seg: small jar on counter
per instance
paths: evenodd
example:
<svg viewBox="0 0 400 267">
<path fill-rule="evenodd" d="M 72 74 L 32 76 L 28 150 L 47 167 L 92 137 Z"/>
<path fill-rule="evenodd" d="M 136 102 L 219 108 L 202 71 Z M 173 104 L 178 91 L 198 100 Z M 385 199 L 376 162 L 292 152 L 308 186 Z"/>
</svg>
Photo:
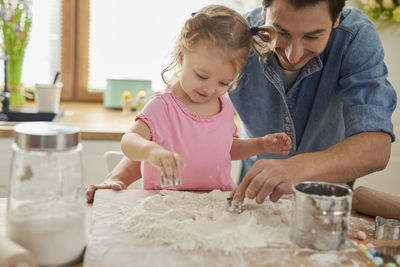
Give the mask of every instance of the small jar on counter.
<svg viewBox="0 0 400 267">
<path fill-rule="evenodd" d="M 12 146 L 13 153 L 11 165 L 7 220 L 7 236 L 31 252 L 36 258 L 39 265 L 46 266 L 53 266 L 62 265 L 74 262 L 81 258 L 86 244 L 86 206 L 81 153 L 82 147 L 80 143 L 80 131 L 78 127 L 52 122 L 30 122 L 18 124 L 14 128 L 14 142 Z"/>
<path fill-rule="evenodd" d="M 135 107 L 136 111 L 137 114 L 142 111 L 146 103 L 146 92 L 142 90 L 140 90 L 137 94 L 135 98 L 136 98 L 136 103 L 135 101 L 136 109 Z"/>
<path fill-rule="evenodd" d="M 131 113 L 132 105 L 132 96 L 130 92 L 128 91 L 124 91 L 122 95 L 121 103 L 122 109 L 122 114 L 125 115 L 129 115 Z"/>
</svg>

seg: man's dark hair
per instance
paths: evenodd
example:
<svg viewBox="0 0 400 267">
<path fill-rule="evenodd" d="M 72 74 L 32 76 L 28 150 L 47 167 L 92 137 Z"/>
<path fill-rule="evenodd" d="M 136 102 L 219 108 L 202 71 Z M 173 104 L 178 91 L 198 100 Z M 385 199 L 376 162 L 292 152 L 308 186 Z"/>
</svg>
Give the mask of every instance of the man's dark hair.
<svg viewBox="0 0 400 267">
<path fill-rule="evenodd" d="M 301 9 L 301 8 L 318 4 L 318 3 L 323 1 L 327 1 L 329 6 L 330 15 L 333 23 L 335 22 L 339 14 L 342 10 L 345 5 L 346 0 L 284 0 L 287 1 L 291 4 L 297 9 Z M 263 0 L 262 2 L 263 10 L 265 10 L 272 4 L 273 0 Z M 281 0 L 276 0 L 279 1 L 283 1 Z"/>
</svg>

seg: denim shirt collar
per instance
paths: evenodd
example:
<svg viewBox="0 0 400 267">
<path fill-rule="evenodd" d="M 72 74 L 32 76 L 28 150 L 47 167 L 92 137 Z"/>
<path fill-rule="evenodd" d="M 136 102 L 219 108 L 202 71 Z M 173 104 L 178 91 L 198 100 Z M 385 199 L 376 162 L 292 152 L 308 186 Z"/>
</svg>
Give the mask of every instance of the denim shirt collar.
<svg viewBox="0 0 400 267">
<path fill-rule="evenodd" d="M 282 76 L 277 57 L 273 51 L 269 51 L 265 56 L 265 60 L 260 59 L 260 63 L 263 67 L 263 71 L 267 79 L 274 85 L 276 89 L 283 94 L 285 93 Z M 300 73 L 295 82 L 292 86 L 292 88 L 297 86 L 303 79 L 319 71 L 323 68 L 323 64 L 319 54 L 310 60 L 301 70 Z"/>
</svg>

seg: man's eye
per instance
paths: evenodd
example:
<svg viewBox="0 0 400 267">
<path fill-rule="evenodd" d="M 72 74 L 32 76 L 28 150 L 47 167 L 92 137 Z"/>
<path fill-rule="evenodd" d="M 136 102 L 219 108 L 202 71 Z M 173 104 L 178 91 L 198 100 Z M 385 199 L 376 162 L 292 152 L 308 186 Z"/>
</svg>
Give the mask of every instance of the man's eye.
<svg viewBox="0 0 400 267">
<path fill-rule="evenodd" d="M 318 37 L 312 36 L 305 36 L 305 38 L 310 40 L 314 40 L 318 39 Z"/>
<path fill-rule="evenodd" d="M 276 32 L 280 35 L 287 35 L 287 33 L 285 32 L 278 32 L 280 31 Z"/>
</svg>

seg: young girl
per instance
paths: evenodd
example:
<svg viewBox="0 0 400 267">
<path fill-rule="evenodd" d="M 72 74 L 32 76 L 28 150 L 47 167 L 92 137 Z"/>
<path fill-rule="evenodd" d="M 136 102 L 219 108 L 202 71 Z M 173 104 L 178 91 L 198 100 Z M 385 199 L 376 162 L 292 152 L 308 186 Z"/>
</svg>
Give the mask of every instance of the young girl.
<svg viewBox="0 0 400 267">
<path fill-rule="evenodd" d="M 243 140 L 232 138 L 236 132 L 233 106 L 226 94 L 229 88 L 233 88 L 238 74 L 244 63 L 252 46 L 259 55 L 263 55 L 263 42 L 270 42 L 272 31 L 269 27 L 251 28 L 246 20 L 238 13 L 224 6 L 210 5 L 195 13 L 185 22 L 176 46 L 173 62 L 162 71 L 162 76 L 167 85 L 165 93 L 154 96 L 137 117 L 131 130 L 123 136 L 121 143 L 122 150 L 126 157 L 117 167 L 116 173 L 111 173 L 105 183 L 96 186 L 92 185 L 88 190 L 88 202 L 92 201 L 96 189 L 112 188 L 117 190 L 124 189 L 131 183 L 143 176 L 143 189 L 150 190 L 162 189 L 163 182 L 174 184 L 173 188 L 180 190 L 209 190 L 218 189 L 227 191 L 234 189 L 235 184 L 230 175 L 231 160 L 238 160 L 266 152 L 288 154 L 291 146 L 291 139 L 284 133 L 271 134 L 258 138 Z M 174 80 L 167 81 L 165 73 L 178 66 Z M 141 162 L 142 176 L 138 175 L 138 162 Z M 133 172 L 129 176 L 126 172 Z"/>
</svg>

